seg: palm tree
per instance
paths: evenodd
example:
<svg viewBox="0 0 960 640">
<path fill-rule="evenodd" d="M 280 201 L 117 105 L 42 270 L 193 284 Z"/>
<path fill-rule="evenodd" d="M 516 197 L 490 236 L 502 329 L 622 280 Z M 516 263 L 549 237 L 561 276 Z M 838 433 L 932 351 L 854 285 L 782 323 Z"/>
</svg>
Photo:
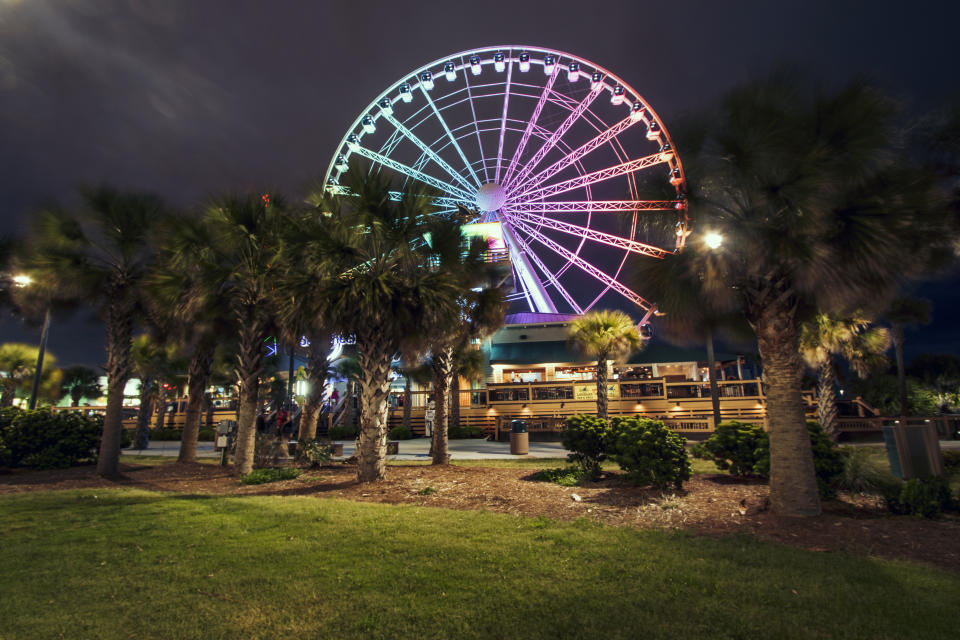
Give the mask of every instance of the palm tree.
<svg viewBox="0 0 960 640">
<path fill-rule="evenodd" d="M 80 215 L 73 216 L 58 210 L 44 212 L 36 218 L 36 224 L 24 255 L 24 263 L 36 282 L 51 288 L 51 299 L 68 299 L 93 304 L 107 325 L 106 365 L 107 383 L 107 407 L 97 465 L 98 474 L 114 477 L 118 472 L 122 424 L 123 390 L 132 373 L 131 344 L 133 325 L 142 303 L 142 279 L 153 257 L 149 242 L 154 225 L 163 218 L 163 203 L 153 195 L 120 191 L 105 186 L 81 191 L 84 205 Z"/>
<path fill-rule="evenodd" d="M 843 312 L 884 297 L 901 279 L 918 273 L 933 248 L 951 241 L 934 178 L 906 164 L 896 147 L 898 116 L 892 103 L 874 89 L 856 82 L 831 95 L 815 92 L 793 74 L 779 74 L 730 93 L 697 136 L 676 143 L 683 150 L 687 175 L 697 177 L 690 185 L 690 212 L 696 228 L 723 234 L 725 247 L 710 268 L 699 270 L 718 284 L 710 286 L 711 297 L 736 298 L 754 330 L 764 370 L 771 455 L 771 505 L 778 515 L 810 516 L 821 512 L 801 394 L 802 363 L 799 353 L 799 317 L 803 309 L 816 308 L 829 312 Z"/>
<path fill-rule="evenodd" d="M 65 368 L 63 372 L 63 379 L 61 385 L 62 392 L 70 396 L 72 406 L 78 406 L 81 398 L 98 398 L 102 392 L 99 382 L 99 374 L 88 367 L 79 365 Z"/>
<path fill-rule="evenodd" d="M 236 374 L 239 386 L 238 434 L 234 472 L 240 476 L 253 470 L 256 416 L 265 349 L 263 344 L 273 331 L 275 312 L 274 277 L 280 274 L 278 263 L 283 251 L 281 228 L 287 221 L 283 199 L 277 197 L 249 195 L 245 197 L 226 197 L 215 200 L 205 208 L 200 228 L 207 241 L 197 247 L 190 269 L 190 283 L 183 304 L 188 309 L 219 304 L 220 313 L 229 319 L 237 340 Z M 191 371 L 196 373 L 198 387 L 208 358 L 204 356 L 202 363 L 191 364 Z M 192 391 L 201 403 L 203 388 Z M 194 356 L 199 349 L 194 345 Z"/>
<path fill-rule="evenodd" d="M 894 299 L 883 314 L 890 324 L 895 354 L 897 370 L 900 413 L 902 417 L 906 416 L 908 407 L 906 378 L 903 349 L 905 328 L 928 323 L 931 315 L 931 303 L 927 300 L 901 296 Z"/>
<path fill-rule="evenodd" d="M 597 409 L 598 418 L 606 419 L 608 414 L 607 370 L 609 360 L 620 361 L 642 346 L 640 335 L 632 319 L 626 314 L 620 311 L 601 310 L 587 313 L 572 322 L 569 329 L 570 342 L 587 355 L 596 357 Z"/>
<path fill-rule="evenodd" d="M 712 409 L 715 424 L 719 424 L 721 419 L 718 384 L 716 378 L 714 343 L 718 334 L 731 334 L 737 338 L 750 331 L 742 312 L 730 297 L 712 295 L 710 287 L 721 285 L 711 274 L 721 246 L 709 247 L 704 243 L 693 243 L 681 252 L 667 255 L 661 260 L 647 260 L 639 263 L 634 271 L 632 280 L 657 302 L 656 326 L 658 335 L 663 335 L 668 341 L 684 345 L 692 343 L 706 346 Z"/>
<path fill-rule="evenodd" d="M 342 335 L 354 335 L 360 373 L 360 435 L 358 451 L 358 481 L 363 482 L 377 481 L 385 476 L 387 418 L 391 363 L 398 352 L 416 349 L 409 336 L 424 336 L 423 329 L 440 315 L 456 316 L 458 309 L 456 304 L 457 284 L 444 270 L 435 267 L 443 258 L 432 249 L 427 234 L 440 234 L 442 224 L 460 224 L 433 215 L 432 200 L 424 192 L 406 191 L 398 201 L 391 200 L 391 183 L 383 176 L 354 167 L 350 179 L 351 197 L 322 200 L 320 222 L 326 229 L 314 247 L 314 262 L 325 265 L 325 277 L 318 278 L 319 310 L 326 319 L 325 326 Z"/>
<path fill-rule="evenodd" d="M 220 296 L 220 289 L 209 275 L 220 267 L 216 241 L 209 235 L 205 220 L 194 217 L 179 216 L 170 220 L 164 229 L 165 242 L 157 261 L 147 278 L 147 288 L 151 314 L 155 321 L 178 339 L 190 355 L 187 371 L 187 402 L 184 427 L 178 457 L 178 463 L 195 463 L 198 437 L 204 410 L 205 393 L 209 384 L 217 347 L 233 330 L 232 316 L 223 313 L 223 300 Z"/>
<path fill-rule="evenodd" d="M 837 356 L 844 358 L 859 377 L 863 378 L 872 370 L 886 362 L 883 353 L 890 347 L 890 335 L 886 329 L 878 327 L 870 328 L 870 321 L 860 312 L 841 318 L 820 312 L 811 320 L 801 326 L 800 345 L 803 357 L 808 365 L 818 371 L 818 420 L 825 433 L 836 442 L 838 435 L 836 381 Z"/>
</svg>

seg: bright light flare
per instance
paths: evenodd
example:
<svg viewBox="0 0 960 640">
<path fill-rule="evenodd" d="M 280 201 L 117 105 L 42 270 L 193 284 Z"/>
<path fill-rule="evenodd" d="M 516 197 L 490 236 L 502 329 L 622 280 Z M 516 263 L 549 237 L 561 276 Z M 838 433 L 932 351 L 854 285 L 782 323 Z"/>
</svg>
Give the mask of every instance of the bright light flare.
<svg viewBox="0 0 960 640">
<path fill-rule="evenodd" d="M 704 244 L 710 249 L 718 249 L 723 243 L 723 236 L 715 231 L 709 231 L 704 236 Z"/>
<path fill-rule="evenodd" d="M 23 274 L 19 274 L 12 277 L 12 281 L 16 287 L 21 288 L 29 286 L 33 283 L 33 279 L 29 275 Z"/>
</svg>

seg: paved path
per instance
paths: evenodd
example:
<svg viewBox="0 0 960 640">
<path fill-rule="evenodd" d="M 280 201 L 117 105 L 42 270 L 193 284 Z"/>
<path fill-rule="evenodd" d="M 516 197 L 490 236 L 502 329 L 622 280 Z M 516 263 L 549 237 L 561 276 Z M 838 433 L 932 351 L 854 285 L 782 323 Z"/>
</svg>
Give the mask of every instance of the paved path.
<svg viewBox="0 0 960 640">
<path fill-rule="evenodd" d="M 508 442 L 494 442 L 478 439 L 466 440 L 450 440 L 449 445 L 451 458 L 457 460 L 482 459 L 505 459 L 529 457 L 538 458 L 564 458 L 568 453 L 559 442 L 531 442 L 529 446 L 530 453 L 526 456 L 510 455 Z M 429 460 L 430 439 L 425 438 L 417 438 L 399 442 L 399 455 L 386 456 L 388 460 Z M 150 443 L 149 448 L 144 450 L 124 449 L 122 455 L 135 456 L 153 456 L 176 457 L 179 451 L 179 441 L 159 441 Z M 219 453 L 214 451 L 212 442 L 198 442 L 197 457 L 219 457 Z M 344 446 L 344 456 L 349 457 L 355 453 L 355 441 L 340 441 Z"/>
<path fill-rule="evenodd" d="M 449 440 L 450 459 L 458 460 L 536 458 L 565 458 L 568 452 L 559 442 L 530 442 L 528 456 L 518 456 L 510 454 L 508 442 L 494 442 L 477 439 Z M 399 455 L 386 456 L 388 460 L 429 460 L 429 453 L 430 440 L 426 438 L 417 438 L 399 442 Z M 152 456 L 177 457 L 179 450 L 179 441 L 151 442 L 149 448 L 144 450 L 124 449 L 122 454 L 130 456 Z M 197 457 L 219 457 L 219 453 L 214 451 L 212 442 L 198 442 Z M 941 450 L 960 450 L 960 440 L 940 440 Z M 344 446 L 344 456 L 349 457 L 355 453 L 355 441 L 340 441 Z M 857 446 L 881 446 L 882 443 L 863 443 Z"/>
</svg>

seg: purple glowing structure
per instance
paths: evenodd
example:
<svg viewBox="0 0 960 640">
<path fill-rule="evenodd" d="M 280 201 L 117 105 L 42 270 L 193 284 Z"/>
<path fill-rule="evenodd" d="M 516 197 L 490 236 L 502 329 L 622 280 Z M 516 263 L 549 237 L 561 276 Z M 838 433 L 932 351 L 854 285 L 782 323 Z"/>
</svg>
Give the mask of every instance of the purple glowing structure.
<svg viewBox="0 0 960 640">
<path fill-rule="evenodd" d="M 353 154 L 366 158 L 373 167 L 387 167 L 409 180 L 427 184 L 440 194 L 434 198 L 438 213 L 454 212 L 459 205 L 477 213 L 475 221 L 494 233 L 509 253 L 516 285 L 510 300 L 539 313 L 583 313 L 600 304 L 617 307 L 623 301 L 604 298 L 619 295 L 642 309 L 645 322 L 656 306 L 623 283 L 632 259 L 657 259 L 682 247 L 689 233 L 683 168 L 662 120 L 635 90 L 610 71 L 571 54 L 535 47 L 510 45 L 461 52 L 433 62 L 401 78 L 366 107 L 345 134 L 326 172 L 327 190 L 344 194 L 340 181 Z"/>
</svg>

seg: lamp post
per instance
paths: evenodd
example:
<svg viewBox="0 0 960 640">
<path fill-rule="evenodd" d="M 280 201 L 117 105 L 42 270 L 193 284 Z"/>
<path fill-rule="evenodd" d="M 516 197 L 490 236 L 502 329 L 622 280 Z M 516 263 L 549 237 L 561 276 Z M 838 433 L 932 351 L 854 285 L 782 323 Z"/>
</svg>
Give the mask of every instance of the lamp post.
<svg viewBox="0 0 960 640">
<path fill-rule="evenodd" d="M 28 404 L 28 408 L 32 410 L 36 408 L 40 381 L 50 323 L 50 307 L 48 303 L 45 311 L 36 367 L 33 380 L 31 393 Z M 19 288 L 27 287 L 33 283 L 33 279 L 29 275 L 23 274 L 14 275 L 12 279 L 15 286 Z"/>
<path fill-rule="evenodd" d="M 713 326 L 710 322 L 707 328 L 706 345 L 708 361 L 708 377 L 710 389 L 711 403 L 715 426 L 720 423 L 721 419 L 719 393 L 715 372 L 715 358 L 713 332 Z M 713 250 L 717 250 L 722 246 L 723 240 L 723 236 L 719 233 L 715 231 L 709 231 L 704 236 L 703 240 L 708 249 Z"/>
</svg>

